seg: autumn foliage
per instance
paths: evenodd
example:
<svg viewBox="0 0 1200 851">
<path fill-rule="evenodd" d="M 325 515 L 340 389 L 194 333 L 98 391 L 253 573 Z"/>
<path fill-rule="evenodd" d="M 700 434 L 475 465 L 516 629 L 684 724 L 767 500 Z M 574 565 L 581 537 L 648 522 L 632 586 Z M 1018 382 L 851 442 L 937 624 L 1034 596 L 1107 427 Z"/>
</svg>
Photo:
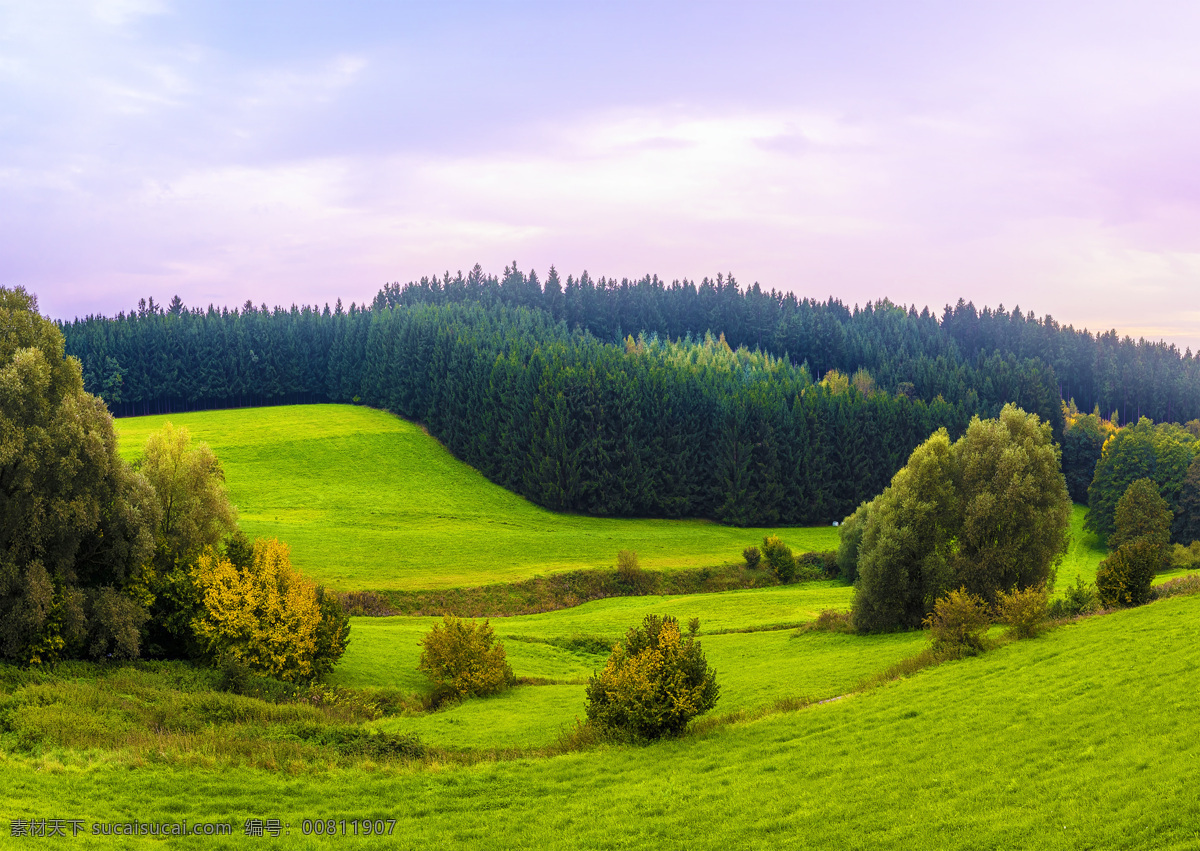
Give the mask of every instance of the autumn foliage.
<svg viewBox="0 0 1200 851">
<path fill-rule="evenodd" d="M 323 594 L 311 581 L 291 567 L 289 546 L 276 540 L 256 540 L 248 558 L 234 560 L 211 549 L 200 556 L 193 573 L 203 610 L 193 622 L 195 634 L 211 658 L 237 662 L 263 674 L 292 681 L 308 680 L 328 670 L 344 649 L 348 635 L 348 620 L 329 602 L 337 599 Z"/>
<path fill-rule="evenodd" d="M 688 635 L 684 637 L 676 618 L 648 615 L 641 626 L 629 629 L 624 641 L 615 647 L 603 670 L 588 681 L 586 713 L 589 721 L 608 733 L 644 739 L 653 739 L 681 733 L 691 719 L 709 710 L 715 705 L 719 692 L 714 670 L 710 669 L 695 635 L 699 622 L 694 620 Z"/>
</svg>

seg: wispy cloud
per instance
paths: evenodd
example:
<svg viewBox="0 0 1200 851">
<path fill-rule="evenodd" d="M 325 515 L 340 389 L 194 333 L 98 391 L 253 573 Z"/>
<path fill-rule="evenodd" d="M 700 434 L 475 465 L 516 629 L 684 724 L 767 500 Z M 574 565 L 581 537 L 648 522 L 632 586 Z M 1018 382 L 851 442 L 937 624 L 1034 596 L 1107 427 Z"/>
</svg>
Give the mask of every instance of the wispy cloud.
<svg viewBox="0 0 1200 851">
<path fill-rule="evenodd" d="M 366 300 L 384 282 L 482 263 L 624 275 L 701 276 L 731 269 L 743 281 L 856 303 L 883 296 L 937 308 L 960 297 L 1047 313 L 1078 326 L 1168 337 L 1200 348 L 1195 316 L 1180 308 L 1200 277 L 1200 91 L 1200 14 L 1186 4 L 1166 4 L 1150 15 L 1129 4 L 1019 4 L 1004 13 L 953 4 L 750 4 L 736 14 L 721 6 L 663 3 L 574 7 L 403 4 L 331 14 L 318 5 L 294 3 L 282 19 L 271 8 L 138 2 L 30 4 L 0 2 L 0 255 L 5 279 L 39 291 L 43 309 L 60 316 L 125 308 L 143 294 L 180 295 L 190 302 Z"/>
</svg>

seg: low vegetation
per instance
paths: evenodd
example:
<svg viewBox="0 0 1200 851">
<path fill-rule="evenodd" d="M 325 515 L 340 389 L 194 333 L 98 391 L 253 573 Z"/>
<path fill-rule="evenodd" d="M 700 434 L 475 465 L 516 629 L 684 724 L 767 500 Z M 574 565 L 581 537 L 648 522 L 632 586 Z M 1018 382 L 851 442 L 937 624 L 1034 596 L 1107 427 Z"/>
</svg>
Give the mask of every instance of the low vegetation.
<svg viewBox="0 0 1200 851">
<path fill-rule="evenodd" d="M 1007 624 L 1011 635 L 1016 638 L 1031 638 L 1043 629 L 1049 614 L 1049 594 L 1047 584 L 1024 588 L 1014 588 L 1010 593 L 998 592 L 995 610 L 998 621 Z"/>
<path fill-rule="evenodd" d="M 937 600 L 923 624 L 929 630 L 934 650 L 965 655 L 972 655 L 983 652 L 986 648 L 986 632 L 991 624 L 991 613 L 987 604 L 983 599 L 961 588 L 949 592 Z"/>
<path fill-rule="evenodd" d="M 1200 710 L 1200 679 L 1187 638 L 1200 628 L 1200 597 L 1181 597 L 1056 629 L 1036 641 L 1015 642 L 977 658 L 935 666 L 881 688 L 799 711 L 774 711 L 752 721 L 717 725 L 701 736 L 670 739 L 645 747 L 610 746 L 595 752 L 454 766 L 432 753 L 426 768 L 406 768 L 404 757 L 342 756 L 331 745 L 314 746 L 283 718 L 253 739 L 235 740 L 246 752 L 241 760 L 196 750 L 160 750 L 163 737 L 148 735 L 143 750 L 85 752 L 54 743 L 63 728 L 44 723 L 48 736 L 33 748 L 16 750 L 7 731 L 0 773 L 10 814 L 41 814 L 49 801 L 70 801 L 71 815 L 92 822 L 124 819 L 234 822 L 236 837 L 211 842 L 214 848 L 244 847 L 241 826 L 248 812 L 264 812 L 296 825 L 318 813 L 343 818 L 395 818 L 406 842 L 467 848 L 556 847 L 569 835 L 572 847 L 642 846 L 685 834 L 698 849 L 776 845 L 799 836 L 809 847 L 941 848 L 1022 847 L 1053 849 L 1129 846 L 1130 837 L 1151 836 L 1156 846 L 1184 848 L 1195 840 L 1190 781 L 1200 750 L 1187 720 Z M 340 837 L 307 840 L 315 847 L 369 847 L 369 840 Z M 792 640 L 844 642 L 879 641 L 874 637 L 816 635 Z M 106 695 L 136 694 L 129 684 L 115 684 Z M 706 812 L 706 830 L 695 832 L 696 810 Z M 84 713 L 89 703 L 77 694 L 69 704 Z M 526 687 L 491 700 L 499 701 L 539 689 Z M 468 701 L 461 709 L 488 708 L 490 701 Z M 1020 748 L 996 747 L 996 742 L 1016 740 Z M 829 794 L 830 778 L 838 778 L 839 794 Z M 149 840 L 134 839 L 133 847 L 152 847 Z"/>
<path fill-rule="evenodd" d="M 502 643 L 497 642 L 489 622 L 466 621 L 447 615 L 441 623 L 436 623 L 421 641 L 422 649 L 418 667 L 434 683 L 434 702 L 439 704 L 447 700 L 496 694 L 513 685 L 515 678 Z"/>
<path fill-rule="evenodd" d="M 712 709 L 720 695 L 714 670 L 709 667 L 696 635 L 700 619 L 692 619 L 685 637 L 676 618 L 648 615 L 639 626 L 630 628 L 623 641 L 614 648 L 603 670 L 590 679 L 587 688 L 587 720 L 606 735 L 649 740 L 680 734 L 692 719 Z"/>
</svg>

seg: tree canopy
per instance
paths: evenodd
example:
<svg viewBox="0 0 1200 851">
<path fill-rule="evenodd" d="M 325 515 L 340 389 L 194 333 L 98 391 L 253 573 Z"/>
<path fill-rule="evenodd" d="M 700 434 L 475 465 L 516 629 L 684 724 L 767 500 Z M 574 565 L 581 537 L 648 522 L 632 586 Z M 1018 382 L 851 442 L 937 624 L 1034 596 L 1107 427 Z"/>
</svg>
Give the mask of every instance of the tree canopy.
<svg viewBox="0 0 1200 851">
<path fill-rule="evenodd" d="M 1171 423 L 1154 424 L 1149 418 L 1143 418 L 1135 425 L 1121 429 L 1105 445 L 1089 490 L 1087 527 L 1107 538 L 1114 533 L 1117 504 L 1131 484 L 1140 479 L 1152 480 L 1174 516 L 1172 540 L 1182 544 L 1182 530 L 1194 522 L 1189 514 L 1180 508 L 1185 479 L 1190 466 L 1200 453 L 1200 440 L 1187 428 Z"/>
<path fill-rule="evenodd" d="M 1059 455 L 1047 424 L 1013 406 L 1006 406 L 996 420 L 973 419 L 963 437 L 953 443 L 942 429 L 916 449 L 888 486 L 843 533 L 848 536 L 859 534 L 854 624 L 863 633 L 920 625 L 938 598 L 958 587 L 991 603 L 999 591 L 1036 586 L 1049 580 L 1053 566 L 1066 551 L 1071 504 L 1059 466 Z"/>
<path fill-rule="evenodd" d="M 138 655 L 138 630 L 145 619 L 144 570 L 153 549 L 152 525 L 158 519 L 150 485 L 119 458 L 112 422 L 103 402 L 84 391 L 79 361 L 64 357 L 63 337 L 54 325 L 38 315 L 36 299 L 21 290 L 0 288 L 0 657 L 18 662 L 47 661 L 75 653 Z"/>
<path fill-rule="evenodd" d="M 72 657 L 133 658 L 147 654 L 189 657 L 200 651 L 235 657 L 271 674 L 304 679 L 328 671 L 345 647 L 347 622 L 335 597 L 326 595 L 290 570 L 286 548 L 276 542 L 248 545 L 242 537 L 231 540 L 225 555 L 220 552 L 221 537 L 237 529 L 218 463 L 206 446 L 191 447 L 186 430 L 169 426 L 151 437 L 136 471 L 120 458 L 112 420 L 102 400 L 85 392 L 79 360 L 64 356 L 64 340 L 55 325 L 38 315 L 36 300 L 21 289 L 0 289 L 0 659 L 21 663 L 44 663 Z"/>
</svg>

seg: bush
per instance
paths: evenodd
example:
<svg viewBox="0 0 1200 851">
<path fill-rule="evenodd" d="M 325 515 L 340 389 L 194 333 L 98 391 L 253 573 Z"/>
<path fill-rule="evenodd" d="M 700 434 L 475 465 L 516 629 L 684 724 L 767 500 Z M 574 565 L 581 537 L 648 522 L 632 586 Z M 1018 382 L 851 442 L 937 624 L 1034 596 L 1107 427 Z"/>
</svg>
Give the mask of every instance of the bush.
<svg viewBox="0 0 1200 851">
<path fill-rule="evenodd" d="M 513 672 L 507 661 L 503 645 L 496 641 L 489 622 L 465 621 L 450 615 L 444 615 L 442 624 L 435 624 L 421 641 L 422 650 L 418 668 L 435 683 L 435 704 L 447 698 L 460 698 L 493 694 L 502 691 L 515 683 Z"/>
<path fill-rule="evenodd" d="M 1063 598 L 1055 600 L 1048 606 L 1048 617 L 1055 619 L 1060 619 L 1093 613 L 1100 610 L 1102 606 L 1096 586 L 1086 582 L 1078 575 L 1075 584 L 1066 588 Z"/>
<path fill-rule="evenodd" d="M 758 547 L 754 546 L 749 546 L 743 550 L 742 554 L 748 568 L 753 570 L 758 568 L 761 560 L 761 553 Z"/>
<path fill-rule="evenodd" d="M 839 574 L 836 551 L 811 551 L 795 556 L 796 571 L 795 576 L 797 580 L 812 580 L 834 578 Z"/>
<path fill-rule="evenodd" d="M 1170 550 L 1168 556 L 1168 563 L 1169 567 L 1186 570 L 1195 570 L 1200 567 L 1200 540 L 1191 542 L 1187 547 L 1176 543 Z"/>
<path fill-rule="evenodd" d="M 850 634 L 855 632 L 850 612 L 825 609 L 820 612 L 816 619 L 800 626 L 797 632 L 824 632 Z"/>
<path fill-rule="evenodd" d="M 621 550 L 618 554 L 616 573 L 618 585 L 627 593 L 633 595 L 641 595 L 649 592 L 653 584 L 653 576 L 641 569 L 636 552 L 629 550 Z"/>
<path fill-rule="evenodd" d="M 1097 571 L 1096 584 L 1102 603 L 1109 608 L 1138 605 L 1149 602 L 1152 581 L 1161 563 L 1162 547 L 1146 539 L 1142 539 L 1121 545 L 1111 556 L 1101 562 Z"/>
<path fill-rule="evenodd" d="M 343 655 L 349 640 L 350 626 L 349 617 L 342 606 L 340 598 L 336 593 L 325 590 L 321 585 L 316 588 L 317 605 L 320 614 L 316 634 L 316 645 L 312 661 L 314 677 L 322 677 L 330 672 Z"/>
<path fill-rule="evenodd" d="M 375 591 L 340 592 L 339 599 L 343 610 L 348 616 L 361 617 L 385 617 L 399 614 L 393 607 L 387 598 Z"/>
<path fill-rule="evenodd" d="M 796 571 L 796 565 L 795 558 L 790 548 L 782 542 L 778 536 L 764 537 L 762 552 L 769 567 L 781 583 L 790 583 L 795 579 Z"/>
<path fill-rule="evenodd" d="M 1190 595 L 1200 593 L 1200 575 L 1193 574 L 1170 580 L 1152 588 L 1151 593 L 1151 599 L 1156 600 L 1176 596 Z"/>
<path fill-rule="evenodd" d="M 985 650 L 985 633 L 990 625 L 990 612 L 983 599 L 962 589 L 952 591 L 937 600 L 931 613 L 925 618 L 923 625 L 929 628 L 935 649 L 955 651 L 965 655 L 973 655 Z"/>
<path fill-rule="evenodd" d="M 836 555 L 836 562 L 839 574 L 846 583 L 853 584 L 857 577 L 857 566 L 859 550 L 871 505 L 870 501 L 865 501 L 850 515 L 844 519 L 839 529 L 839 545 Z"/>
<path fill-rule="evenodd" d="M 1046 583 L 1024 589 L 1014 588 L 1011 593 L 998 592 L 996 609 L 999 620 L 1009 626 L 1011 634 L 1018 638 L 1031 638 L 1040 631 L 1047 617 L 1049 589 Z"/>
<path fill-rule="evenodd" d="M 632 627 L 621 644 L 614 649 L 603 670 L 588 681 L 586 710 L 588 721 L 612 736 L 641 739 L 654 739 L 681 733 L 691 719 L 712 709 L 720 693 L 713 670 L 709 668 L 699 643 L 694 639 L 700 623 L 693 619 L 686 639 L 681 633 L 677 618 L 648 615 L 640 627 Z"/>
<path fill-rule="evenodd" d="M 204 553 L 190 572 L 199 607 L 191 626 L 207 657 L 216 660 L 235 660 L 255 672 L 291 681 L 308 681 L 329 671 L 344 652 L 349 626 L 335 595 L 320 593 L 316 586 L 291 566 L 289 548 L 276 540 L 257 539 L 248 555 L 235 548 L 236 563 L 212 549 Z"/>
</svg>

